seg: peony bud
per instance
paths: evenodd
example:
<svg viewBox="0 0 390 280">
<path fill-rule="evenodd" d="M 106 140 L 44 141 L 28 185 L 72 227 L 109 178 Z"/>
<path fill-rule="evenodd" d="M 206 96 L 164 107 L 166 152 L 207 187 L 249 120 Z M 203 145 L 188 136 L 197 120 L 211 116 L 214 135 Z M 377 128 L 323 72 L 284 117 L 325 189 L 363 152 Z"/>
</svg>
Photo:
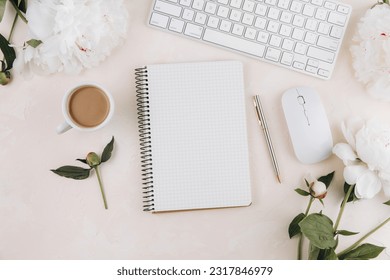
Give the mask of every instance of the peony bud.
<svg viewBox="0 0 390 280">
<path fill-rule="evenodd" d="M 327 190 L 326 186 L 323 182 L 319 181 L 316 181 L 310 184 L 310 193 L 314 198 L 321 199 L 325 198 L 327 194 Z"/>
<path fill-rule="evenodd" d="M 92 152 L 91 152 L 87 155 L 86 160 L 87 162 L 90 167 L 94 167 L 98 166 L 101 162 L 100 158 L 96 153 Z"/>
<path fill-rule="evenodd" d="M 6 72 L 0 72 L 0 84 L 3 85 L 7 85 L 9 83 L 10 79 L 10 72 L 8 71 L 4 71 Z"/>
</svg>

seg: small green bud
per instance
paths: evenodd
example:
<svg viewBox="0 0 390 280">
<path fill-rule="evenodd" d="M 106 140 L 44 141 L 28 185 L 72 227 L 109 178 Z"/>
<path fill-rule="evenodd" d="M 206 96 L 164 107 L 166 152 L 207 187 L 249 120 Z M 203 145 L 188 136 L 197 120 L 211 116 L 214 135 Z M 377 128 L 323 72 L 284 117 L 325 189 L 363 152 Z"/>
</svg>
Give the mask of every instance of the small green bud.
<svg viewBox="0 0 390 280">
<path fill-rule="evenodd" d="M 8 71 L 4 71 L 6 72 L 0 72 L 0 84 L 3 85 L 7 85 L 10 81 L 10 72 Z"/>
<path fill-rule="evenodd" d="M 99 156 L 96 153 L 92 152 L 91 152 L 87 155 L 86 160 L 87 162 L 90 167 L 94 167 L 98 166 L 101 162 L 101 160 Z"/>
</svg>

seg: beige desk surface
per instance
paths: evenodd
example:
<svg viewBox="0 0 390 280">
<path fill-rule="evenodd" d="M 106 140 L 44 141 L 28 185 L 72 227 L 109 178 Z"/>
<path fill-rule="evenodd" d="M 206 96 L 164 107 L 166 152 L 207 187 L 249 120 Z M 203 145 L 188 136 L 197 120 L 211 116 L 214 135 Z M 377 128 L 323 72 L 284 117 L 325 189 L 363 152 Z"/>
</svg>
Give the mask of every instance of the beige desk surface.
<svg viewBox="0 0 390 280">
<path fill-rule="evenodd" d="M 294 190 L 310 172 L 315 178 L 336 169 L 336 176 L 325 202 L 324 213 L 335 219 L 343 193 L 342 162 L 334 156 L 318 164 L 307 166 L 299 163 L 294 156 L 281 106 L 281 94 L 289 88 L 301 85 L 311 86 L 319 92 L 328 115 L 335 142 L 343 140 L 339 124 L 346 118 L 357 115 L 367 118 L 375 116 L 390 117 L 389 104 L 374 100 L 365 93 L 363 86 L 354 79 L 349 48 L 357 21 L 375 1 L 343 1 L 352 5 L 354 10 L 333 78 L 329 81 L 323 81 L 211 46 L 174 36 L 148 27 L 146 23 L 152 0 L 131 0 L 125 2 L 130 15 L 127 42 L 98 67 L 76 76 L 56 75 L 35 78 L 28 81 L 17 75 L 10 85 L 0 88 L 0 259 L 295 259 L 297 240 L 290 240 L 287 233 L 288 225 L 294 216 L 306 209 L 307 199 L 297 195 Z M 151 214 L 142 211 L 140 163 L 134 80 L 134 69 L 145 64 L 239 59 L 244 65 L 247 102 L 250 160 L 252 179 L 253 205 L 246 208 L 193 211 L 159 214 Z M 96 132 L 84 133 L 74 130 L 60 136 L 55 133 L 55 127 L 62 122 L 61 99 L 67 89 L 83 81 L 94 81 L 102 84 L 112 91 L 117 107 L 110 125 Z M 75 181 L 56 176 L 48 170 L 67 164 L 76 164 L 75 159 L 85 156 L 88 151 L 100 151 L 112 136 L 116 137 L 116 144 L 112 159 L 101 168 L 109 207 L 109 211 L 104 211 L 96 177 L 81 181 Z M 388 216 L 389 208 L 381 204 L 386 198 L 382 194 L 371 200 L 347 206 L 340 228 L 365 233 Z M 251 97 L 262 92 L 263 101 L 280 166 L 283 181 L 281 185 L 276 182 L 263 135 L 258 126 Z M 390 224 L 367 241 L 389 247 L 379 258 L 390 259 Z M 14 41 L 20 44 L 25 37 L 25 25 L 19 21 Z M 340 238 L 340 249 L 352 244 L 358 237 Z M 8 16 L 0 27 L 1 32 L 8 31 L 12 17 Z M 321 205 L 316 202 L 314 210 L 322 210 Z"/>
</svg>

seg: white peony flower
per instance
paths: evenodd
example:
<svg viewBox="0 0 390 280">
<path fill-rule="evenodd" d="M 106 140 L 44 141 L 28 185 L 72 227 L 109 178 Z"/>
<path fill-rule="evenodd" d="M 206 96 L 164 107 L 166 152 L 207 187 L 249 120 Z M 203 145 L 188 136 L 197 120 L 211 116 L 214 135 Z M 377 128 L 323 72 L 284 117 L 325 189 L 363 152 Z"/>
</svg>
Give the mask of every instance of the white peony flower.
<svg viewBox="0 0 390 280">
<path fill-rule="evenodd" d="M 353 60 L 353 65 L 357 79 L 366 85 L 367 92 L 379 99 L 390 101 L 390 14 L 390 6 L 386 4 L 378 5 L 367 11 L 358 24 L 357 31 L 353 38 L 354 43 L 350 48 Z"/>
<path fill-rule="evenodd" d="M 343 161 L 346 166 L 344 170 L 344 178 L 346 182 L 351 185 L 356 185 L 355 190 L 356 197 L 361 198 L 372 198 L 383 188 L 386 195 L 390 197 L 390 127 L 384 125 L 374 120 L 364 122 L 359 119 L 352 119 L 342 125 L 342 131 L 348 143 L 339 143 L 334 146 L 333 151 Z"/>
<path fill-rule="evenodd" d="M 310 192 L 312 196 L 316 198 L 321 199 L 325 198 L 327 194 L 327 190 L 326 186 L 323 182 L 319 181 L 314 181 L 310 186 Z"/>
<path fill-rule="evenodd" d="M 28 76 L 33 73 L 46 74 L 61 72 L 77 74 L 83 69 L 95 67 L 108 56 L 117 45 L 125 40 L 127 25 L 127 12 L 122 0 L 31 0 L 26 15 L 30 35 L 32 39 L 43 41 L 38 47 L 34 48 L 28 45 L 19 52 L 15 64 L 16 70 Z"/>
</svg>

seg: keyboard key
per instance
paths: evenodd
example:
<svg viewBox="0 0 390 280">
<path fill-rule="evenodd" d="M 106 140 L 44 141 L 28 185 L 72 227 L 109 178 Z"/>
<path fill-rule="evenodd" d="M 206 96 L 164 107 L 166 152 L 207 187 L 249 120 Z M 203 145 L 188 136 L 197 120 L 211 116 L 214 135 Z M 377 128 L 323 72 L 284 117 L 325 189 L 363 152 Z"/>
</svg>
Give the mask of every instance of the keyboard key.
<svg viewBox="0 0 390 280">
<path fill-rule="evenodd" d="M 245 35 L 244 36 L 249 39 L 253 40 L 257 37 L 256 36 L 257 31 L 255 29 L 251 28 L 247 28 L 245 32 Z"/>
<path fill-rule="evenodd" d="M 287 51 L 292 51 L 294 47 L 294 41 L 288 39 L 284 39 L 282 46 L 282 49 L 289 50 Z"/>
<path fill-rule="evenodd" d="M 275 21 L 269 21 L 267 28 L 267 30 L 274 33 L 278 33 L 279 27 L 280 25 L 281 24 Z"/>
<path fill-rule="evenodd" d="M 219 19 L 219 18 L 211 16 L 210 16 L 207 23 L 207 26 L 214 28 L 217 28 L 220 20 Z"/>
<path fill-rule="evenodd" d="M 172 4 L 164 2 L 157 0 L 154 7 L 155 10 L 165 14 L 171 15 L 177 17 L 179 17 L 181 13 L 182 9 L 182 8 Z"/>
<path fill-rule="evenodd" d="M 299 70 L 303 70 L 305 68 L 305 64 L 298 61 L 296 61 L 293 63 L 293 67 L 299 69 Z"/>
<path fill-rule="evenodd" d="M 180 0 L 180 3 L 181 5 L 189 7 L 191 3 L 191 0 Z"/>
<path fill-rule="evenodd" d="M 328 22 L 341 26 L 344 26 L 346 22 L 347 18 L 346 16 L 335 12 L 330 12 L 328 20 Z"/>
<path fill-rule="evenodd" d="M 237 22 L 241 21 L 242 13 L 241 11 L 237 10 L 232 10 L 230 15 L 230 19 Z"/>
<path fill-rule="evenodd" d="M 168 23 L 169 19 L 167 16 L 156 13 L 152 13 L 151 20 L 150 19 L 150 24 L 155 26 L 163 28 L 167 28 Z"/>
<path fill-rule="evenodd" d="M 195 13 L 193 10 L 185 9 L 184 10 L 182 17 L 184 19 L 189 20 L 187 21 L 192 21 L 194 17 Z"/>
<path fill-rule="evenodd" d="M 332 63 L 334 59 L 335 55 L 333 52 L 331 52 L 314 47 L 310 46 L 307 53 L 308 56 L 320 60 L 324 61 L 328 63 Z"/>
<path fill-rule="evenodd" d="M 265 16 L 267 12 L 268 7 L 262 4 L 258 4 L 256 7 L 255 13 L 258 15 Z"/>
<path fill-rule="evenodd" d="M 227 5 L 229 0 L 218 0 L 218 4 L 219 3 Z"/>
<path fill-rule="evenodd" d="M 323 0 L 312 0 L 311 3 L 318 6 L 322 6 L 323 2 Z"/>
<path fill-rule="evenodd" d="M 318 60 L 309 59 L 307 63 L 307 65 L 317 68 L 318 68 L 319 64 Z"/>
<path fill-rule="evenodd" d="M 308 65 L 307 65 L 305 69 L 305 71 L 310 72 L 308 73 L 316 74 L 318 69 L 318 68 Z"/>
<path fill-rule="evenodd" d="M 326 20 L 328 13 L 328 11 L 326 9 L 318 8 L 316 14 L 315 13 L 315 18 L 321 20 Z"/>
<path fill-rule="evenodd" d="M 295 14 L 294 19 L 292 24 L 298 27 L 302 27 L 304 26 L 305 18 L 301 16 L 297 15 L 296 16 Z"/>
<path fill-rule="evenodd" d="M 264 43 L 267 43 L 270 36 L 269 33 L 263 31 L 259 31 L 257 39 L 257 41 Z"/>
<path fill-rule="evenodd" d="M 309 30 L 314 31 L 317 29 L 318 21 L 317 21 L 313 19 L 309 19 L 306 21 L 305 28 L 305 29 Z"/>
<path fill-rule="evenodd" d="M 311 32 L 307 32 L 305 36 L 304 42 L 311 44 L 316 44 L 318 36 L 317 34 Z"/>
<path fill-rule="evenodd" d="M 211 2 L 207 2 L 205 8 L 205 12 L 210 14 L 214 14 L 216 13 L 217 5 L 215 3 Z"/>
<path fill-rule="evenodd" d="M 243 10 L 249 12 L 253 12 L 254 10 L 255 5 L 254 1 L 246 0 L 245 1 L 243 6 Z"/>
<path fill-rule="evenodd" d="M 343 33 L 343 29 L 339 27 L 335 26 L 333 26 L 330 33 L 330 36 L 335 38 L 339 39 L 341 38 Z"/>
<path fill-rule="evenodd" d="M 292 31 L 292 27 L 287 25 L 285 25 L 283 24 L 280 29 L 279 34 L 285 36 L 285 37 L 289 37 L 291 35 Z"/>
<path fill-rule="evenodd" d="M 315 12 L 315 8 L 311 5 L 305 4 L 302 14 L 303 12 L 303 15 L 305 15 L 309 17 L 312 17 L 313 16 Z"/>
<path fill-rule="evenodd" d="M 200 39 L 202 35 L 203 29 L 203 27 L 189 23 L 187 23 L 184 34 L 192 37 Z"/>
<path fill-rule="evenodd" d="M 228 17 L 229 9 L 229 8 L 222 6 L 221 5 L 218 9 L 217 15 L 221 17 L 226 18 Z"/>
<path fill-rule="evenodd" d="M 243 23 L 247 25 L 252 25 L 254 21 L 254 16 L 253 14 L 245 13 L 243 17 L 242 22 Z"/>
<path fill-rule="evenodd" d="M 271 7 L 268 12 L 268 15 L 266 15 L 270 18 L 275 20 L 279 18 L 280 12 L 278 9 Z"/>
<path fill-rule="evenodd" d="M 221 33 L 212 29 L 206 29 L 203 39 L 206 41 L 213 43 L 230 48 L 241 51 L 245 53 L 259 57 L 264 57 L 265 48 L 263 45 L 243 39 L 225 33 Z"/>
<path fill-rule="evenodd" d="M 336 8 L 336 4 L 332 2 L 327 1 L 326 3 L 325 1 L 324 7 L 330 10 L 335 10 Z"/>
<path fill-rule="evenodd" d="M 227 32 L 230 32 L 232 25 L 233 24 L 229 21 L 223 20 L 221 21 L 220 30 Z"/>
<path fill-rule="evenodd" d="M 290 4 L 291 0 L 279 0 L 278 5 L 278 7 L 286 10 L 288 9 Z"/>
<path fill-rule="evenodd" d="M 323 69 L 319 69 L 318 71 L 318 75 L 322 76 L 326 78 L 328 78 L 330 73 L 329 72 L 329 71 Z"/>
<path fill-rule="evenodd" d="M 317 45 L 324 48 L 334 51 L 338 50 L 339 42 L 338 40 L 331 39 L 326 37 L 320 36 L 318 40 Z"/>
<path fill-rule="evenodd" d="M 184 25 L 184 21 L 176 19 L 172 18 L 174 19 L 171 19 L 169 27 L 169 30 L 171 30 L 175 32 L 182 33 L 183 31 Z"/>
<path fill-rule="evenodd" d="M 197 10 L 203 10 L 204 4 L 205 6 L 205 1 L 203 0 L 193 0 L 193 2 L 192 7 Z"/>
<path fill-rule="evenodd" d="M 348 14 L 349 12 L 349 7 L 341 5 L 339 5 L 337 9 L 338 12 L 340 12 L 344 14 Z"/>
<path fill-rule="evenodd" d="M 272 6 L 275 6 L 277 2 L 277 0 L 265 0 L 265 3 Z"/>
<path fill-rule="evenodd" d="M 230 5 L 231 6 L 235 8 L 240 8 L 242 4 L 243 0 L 231 0 Z"/>
<path fill-rule="evenodd" d="M 291 11 L 296 13 L 300 13 L 302 10 L 303 4 L 301 2 L 293 1 L 290 8 Z"/>
<path fill-rule="evenodd" d="M 306 45 L 302 43 L 298 42 L 299 43 L 296 43 L 294 51 L 295 52 L 299 54 L 303 54 L 301 55 L 305 54 L 307 49 L 307 45 Z"/>
<path fill-rule="evenodd" d="M 285 65 L 290 66 L 292 64 L 293 58 L 294 57 L 293 54 L 286 52 L 284 52 L 281 59 L 281 63 Z"/>
<path fill-rule="evenodd" d="M 260 29 L 265 29 L 267 22 L 267 20 L 261 17 L 257 17 L 255 23 L 255 27 L 259 28 Z"/>
<path fill-rule="evenodd" d="M 267 50 L 265 57 L 265 58 L 274 62 L 278 62 L 280 58 L 281 54 L 281 51 L 277 49 L 269 47 Z"/>
<path fill-rule="evenodd" d="M 232 33 L 236 35 L 241 36 L 243 35 L 244 28 L 245 27 L 239 24 L 234 24 L 233 28 Z"/>
<path fill-rule="evenodd" d="M 274 35 L 272 35 L 269 43 L 271 46 L 278 47 L 280 46 L 282 42 L 282 38 L 278 36 Z"/>
<path fill-rule="evenodd" d="M 280 18 L 280 21 L 286 23 L 291 23 L 293 16 L 294 15 L 288 12 L 282 12 L 282 14 Z"/>
<path fill-rule="evenodd" d="M 322 22 L 319 25 L 318 29 L 316 30 L 320 33 L 326 35 L 328 35 L 331 27 L 332 26 L 326 23 Z"/>
<path fill-rule="evenodd" d="M 295 28 L 292 35 L 292 38 L 299 41 L 302 41 L 305 34 L 305 31 L 301 29 Z"/>
<path fill-rule="evenodd" d="M 195 21 L 195 22 L 201 24 L 205 24 L 207 19 L 207 15 L 199 12 L 196 14 Z"/>
</svg>

